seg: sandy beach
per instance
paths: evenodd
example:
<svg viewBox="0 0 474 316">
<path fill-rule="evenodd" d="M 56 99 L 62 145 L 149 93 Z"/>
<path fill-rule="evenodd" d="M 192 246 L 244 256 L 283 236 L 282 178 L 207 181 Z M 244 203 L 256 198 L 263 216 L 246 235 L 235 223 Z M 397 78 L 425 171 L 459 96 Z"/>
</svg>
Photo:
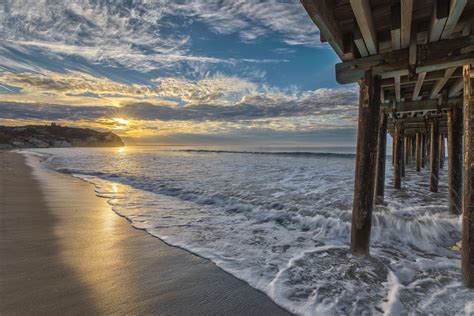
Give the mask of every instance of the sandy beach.
<svg viewBox="0 0 474 316">
<path fill-rule="evenodd" d="M 282 315 L 287 313 L 271 301 L 267 296 L 220 269 L 211 262 L 178 248 L 172 247 L 142 231 L 133 228 L 127 220 L 114 213 L 104 199 L 96 197 L 92 185 L 75 178 L 46 170 L 33 158 L 27 165 L 24 155 L 0 150 L 0 302 L 0 315 L 46 314 L 115 314 L 210 315 L 225 314 Z"/>
</svg>

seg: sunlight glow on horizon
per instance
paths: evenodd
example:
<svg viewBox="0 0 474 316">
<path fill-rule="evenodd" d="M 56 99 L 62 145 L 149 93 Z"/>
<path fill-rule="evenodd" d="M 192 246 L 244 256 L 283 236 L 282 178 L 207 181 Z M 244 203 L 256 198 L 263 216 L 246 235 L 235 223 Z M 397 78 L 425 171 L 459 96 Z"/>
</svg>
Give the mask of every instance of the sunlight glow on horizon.
<svg viewBox="0 0 474 316">
<path fill-rule="evenodd" d="M 127 125 L 129 124 L 129 120 L 122 118 L 113 118 L 113 120 L 119 124 L 123 125 Z"/>
</svg>

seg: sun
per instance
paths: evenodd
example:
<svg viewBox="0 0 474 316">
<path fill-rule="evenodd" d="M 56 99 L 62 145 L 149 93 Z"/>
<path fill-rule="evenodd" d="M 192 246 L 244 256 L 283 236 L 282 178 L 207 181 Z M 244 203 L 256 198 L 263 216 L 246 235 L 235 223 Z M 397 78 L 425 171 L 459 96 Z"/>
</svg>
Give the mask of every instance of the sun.
<svg viewBox="0 0 474 316">
<path fill-rule="evenodd" d="M 113 118 L 114 121 L 119 124 L 123 125 L 127 125 L 129 124 L 129 120 L 122 118 Z"/>
</svg>

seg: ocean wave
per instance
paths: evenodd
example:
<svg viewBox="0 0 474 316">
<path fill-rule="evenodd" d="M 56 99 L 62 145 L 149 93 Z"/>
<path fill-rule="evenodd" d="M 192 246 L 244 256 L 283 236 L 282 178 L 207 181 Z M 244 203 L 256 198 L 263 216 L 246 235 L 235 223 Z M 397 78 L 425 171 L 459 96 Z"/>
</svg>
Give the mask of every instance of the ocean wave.
<svg viewBox="0 0 474 316">
<path fill-rule="evenodd" d="M 355 154 L 351 153 L 344 153 L 322 152 L 318 152 L 288 151 L 284 151 L 280 152 L 276 151 L 243 151 L 221 150 L 215 150 L 193 149 L 182 149 L 173 151 L 177 152 L 202 153 L 227 154 L 236 154 L 259 155 L 272 155 L 279 156 L 302 157 L 306 158 L 311 157 L 327 157 L 350 158 L 355 158 Z"/>
</svg>

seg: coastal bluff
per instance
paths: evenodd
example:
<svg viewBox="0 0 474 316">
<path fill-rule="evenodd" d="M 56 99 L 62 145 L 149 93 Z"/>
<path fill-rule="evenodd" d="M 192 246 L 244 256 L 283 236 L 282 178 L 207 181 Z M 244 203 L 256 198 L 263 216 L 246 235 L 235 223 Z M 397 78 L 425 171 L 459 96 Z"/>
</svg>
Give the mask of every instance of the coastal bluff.
<svg viewBox="0 0 474 316">
<path fill-rule="evenodd" d="M 54 123 L 50 125 L 7 126 L 0 126 L 0 149 L 31 148 L 42 148 L 57 147 L 61 148 L 70 147 L 119 147 L 124 146 L 122 139 L 117 135 L 111 132 L 99 132 L 91 129 L 83 128 L 64 127 Z"/>
</svg>

